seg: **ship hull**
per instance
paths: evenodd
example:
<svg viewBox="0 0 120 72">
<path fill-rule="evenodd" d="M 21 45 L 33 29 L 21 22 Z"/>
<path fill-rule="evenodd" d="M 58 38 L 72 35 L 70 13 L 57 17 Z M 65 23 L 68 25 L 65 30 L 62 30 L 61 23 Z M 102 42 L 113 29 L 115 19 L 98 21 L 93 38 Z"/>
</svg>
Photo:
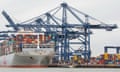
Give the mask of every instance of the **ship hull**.
<svg viewBox="0 0 120 72">
<path fill-rule="evenodd" d="M 52 58 L 48 55 L 21 55 L 15 54 L 13 58 L 11 66 L 12 65 L 48 65 L 49 64 L 51 59 L 49 58 Z"/>
<path fill-rule="evenodd" d="M 33 51 L 27 51 L 19 52 L 11 54 L 5 55 L 1 57 L 0 58 L 0 66 L 16 66 L 17 67 L 22 66 L 20 67 L 29 66 L 48 66 L 51 62 L 53 56 L 52 53 L 53 51 L 49 49 L 48 50 L 44 49 L 45 50 L 40 50 L 36 51 L 32 50 Z"/>
</svg>

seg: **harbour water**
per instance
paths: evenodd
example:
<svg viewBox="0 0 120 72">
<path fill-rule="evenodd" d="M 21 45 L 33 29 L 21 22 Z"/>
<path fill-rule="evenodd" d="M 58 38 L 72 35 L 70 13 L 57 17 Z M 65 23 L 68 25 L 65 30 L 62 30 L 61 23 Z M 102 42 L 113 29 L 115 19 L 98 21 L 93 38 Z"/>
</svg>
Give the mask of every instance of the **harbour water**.
<svg viewBox="0 0 120 72">
<path fill-rule="evenodd" d="M 0 72 L 120 72 L 120 68 L 0 68 Z"/>
</svg>

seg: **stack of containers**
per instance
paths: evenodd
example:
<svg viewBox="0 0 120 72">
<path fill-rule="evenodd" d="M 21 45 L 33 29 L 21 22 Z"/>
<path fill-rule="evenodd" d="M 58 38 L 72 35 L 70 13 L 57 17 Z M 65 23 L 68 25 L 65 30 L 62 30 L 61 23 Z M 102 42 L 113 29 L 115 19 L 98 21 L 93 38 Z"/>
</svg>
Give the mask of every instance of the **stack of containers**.
<svg viewBox="0 0 120 72">
<path fill-rule="evenodd" d="M 11 37 L 8 41 L 8 48 L 7 46 L 8 50 L 8 53 L 12 53 L 13 51 L 13 45 L 14 41 Z"/>
<path fill-rule="evenodd" d="M 108 53 L 104 53 L 104 64 L 108 64 L 109 60 L 109 54 Z"/>
<path fill-rule="evenodd" d="M 47 41 L 47 35 L 45 35 L 47 34 L 43 35 L 43 43 L 46 43 Z"/>
<path fill-rule="evenodd" d="M 30 44 L 32 43 L 31 35 L 28 34 L 24 35 L 24 37 L 25 43 Z"/>
<path fill-rule="evenodd" d="M 116 54 L 112 54 L 112 60 L 113 64 L 116 64 L 117 57 Z"/>
<path fill-rule="evenodd" d="M 38 38 L 38 36 L 36 35 L 34 35 L 34 39 L 33 39 L 35 47 L 37 48 Z"/>
<path fill-rule="evenodd" d="M 119 65 L 120 65 L 120 54 L 116 54 L 116 64 Z"/>
<path fill-rule="evenodd" d="M 120 54 L 111 54 L 105 53 L 101 55 L 96 57 L 96 60 L 97 64 L 113 64 L 120 65 Z"/>
<path fill-rule="evenodd" d="M 20 34 L 16 36 L 16 41 L 23 41 L 23 35 L 20 35 Z"/>
<path fill-rule="evenodd" d="M 102 54 L 96 58 L 97 64 L 104 64 L 104 55 Z"/>
<path fill-rule="evenodd" d="M 45 43 L 50 40 L 51 40 L 51 35 L 47 35 L 41 34 L 40 33 L 39 38 L 40 43 Z"/>
<path fill-rule="evenodd" d="M 37 35 L 32 35 L 31 40 L 32 38 L 32 43 L 35 44 L 37 44 Z"/>
<path fill-rule="evenodd" d="M 113 59 L 114 55 L 113 54 L 109 54 L 108 57 L 107 63 L 105 64 L 114 64 L 114 60 Z"/>
<path fill-rule="evenodd" d="M 100 64 L 101 56 L 97 56 L 96 59 L 97 64 Z"/>
<path fill-rule="evenodd" d="M 95 57 L 91 57 L 90 62 L 90 64 L 97 64 L 96 58 Z"/>
<path fill-rule="evenodd" d="M 27 39 L 24 35 L 23 39 L 23 43 L 26 44 L 27 44 Z"/>
<path fill-rule="evenodd" d="M 36 48 L 37 46 L 37 35 L 31 35 L 30 40 L 31 38 L 31 43 L 33 48 Z"/>
<path fill-rule="evenodd" d="M 16 52 L 18 47 L 17 34 L 15 38 L 13 38 L 14 42 L 13 43 L 13 52 Z"/>
<path fill-rule="evenodd" d="M 46 34 L 45 36 L 44 34 L 44 39 L 45 41 L 43 42 L 47 42 L 51 40 L 51 35 L 50 34 Z"/>
<path fill-rule="evenodd" d="M 116 54 L 109 54 L 105 53 L 104 56 L 105 64 L 116 64 L 117 57 Z"/>
<path fill-rule="evenodd" d="M 5 55 L 6 54 L 7 42 L 5 39 L 1 44 L 1 55 Z"/>
<path fill-rule="evenodd" d="M 48 40 L 51 40 L 51 35 L 49 33 L 48 38 Z"/>
<path fill-rule="evenodd" d="M 40 44 L 43 43 L 43 35 L 41 33 L 39 36 L 39 40 Z"/>
<path fill-rule="evenodd" d="M 0 43 L 0 56 L 2 56 L 4 51 L 3 52 L 4 47 L 3 49 L 3 43 Z"/>
</svg>

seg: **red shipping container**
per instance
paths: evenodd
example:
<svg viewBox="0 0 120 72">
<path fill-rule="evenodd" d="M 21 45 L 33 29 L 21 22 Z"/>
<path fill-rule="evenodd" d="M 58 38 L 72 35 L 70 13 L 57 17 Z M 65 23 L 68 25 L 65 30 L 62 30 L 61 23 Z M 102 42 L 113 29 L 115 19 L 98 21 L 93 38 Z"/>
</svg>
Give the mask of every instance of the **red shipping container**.
<svg viewBox="0 0 120 72">
<path fill-rule="evenodd" d="M 116 55 L 113 55 L 112 60 L 116 60 L 117 56 L 116 58 Z"/>
<path fill-rule="evenodd" d="M 47 40 L 47 36 L 45 35 L 43 35 L 43 40 L 44 38 L 43 42 L 45 43 Z"/>
<path fill-rule="evenodd" d="M 51 40 L 51 36 L 49 34 L 48 36 L 48 40 Z"/>
<path fill-rule="evenodd" d="M 100 64 L 104 64 L 104 60 L 100 60 L 98 63 Z"/>
<path fill-rule="evenodd" d="M 43 35 L 39 35 L 39 39 L 40 43 L 42 43 Z"/>
</svg>

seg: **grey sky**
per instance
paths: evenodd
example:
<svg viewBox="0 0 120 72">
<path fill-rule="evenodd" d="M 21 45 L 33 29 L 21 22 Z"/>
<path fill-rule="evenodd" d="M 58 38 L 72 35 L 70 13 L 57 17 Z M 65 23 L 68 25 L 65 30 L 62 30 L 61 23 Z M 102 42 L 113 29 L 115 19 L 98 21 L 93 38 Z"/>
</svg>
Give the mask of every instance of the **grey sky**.
<svg viewBox="0 0 120 72">
<path fill-rule="evenodd" d="M 47 11 L 56 7 L 57 5 L 58 7 L 60 3 L 65 2 L 66 2 L 71 6 L 94 17 L 99 19 L 105 22 L 106 23 L 115 24 L 115 23 L 119 25 L 120 23 L 120 5 L 120 0 L 0 0 L 0 13 L 3 10 L 7 11 L 11 17 L 12 17 L 15 22 L 21 22 L 36 16 L 38 16 L 43 13 Z M 106 45 L 116 45 L 120 46 L 120 33 L 119 29 L 118 29 L 111 32 L 107 32 L 104 30 L 93 30 L 94 34 L 95 35 L 91 35 L 91 45 L 93 56 L 95 55 L 99 55 L 99 54 L 103 53 L 103 47 Z M 4 25 L 8 23 L 7 22 L 2 15 L 1 13 L 0 15 L 0 31 L 7 29 Z"/>
</svg>

